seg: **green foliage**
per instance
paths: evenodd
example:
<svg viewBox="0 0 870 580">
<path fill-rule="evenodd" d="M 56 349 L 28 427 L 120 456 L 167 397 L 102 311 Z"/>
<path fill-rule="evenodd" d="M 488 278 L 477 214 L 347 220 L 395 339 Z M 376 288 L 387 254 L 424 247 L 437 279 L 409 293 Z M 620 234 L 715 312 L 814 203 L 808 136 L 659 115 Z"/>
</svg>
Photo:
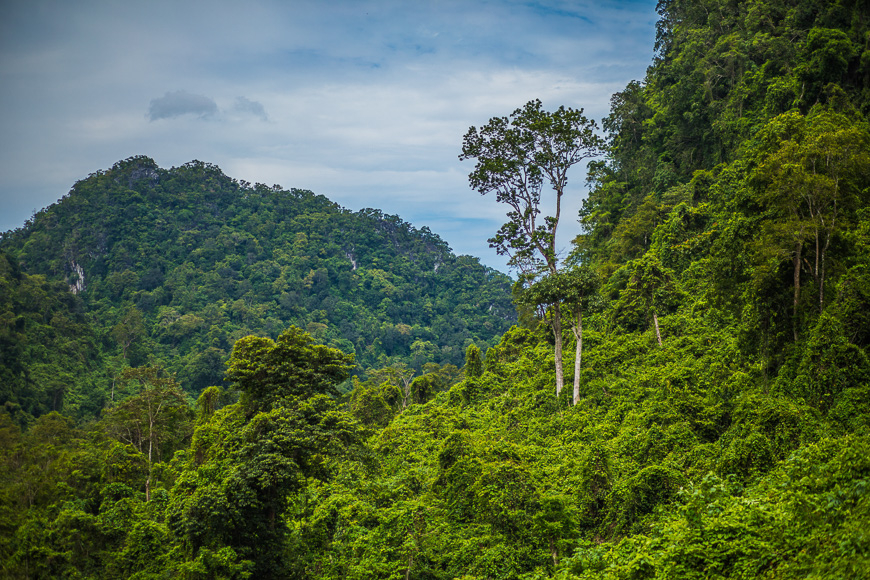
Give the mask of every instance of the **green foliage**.
<svg viewBox="0 0 870 580">
<path fill-rule="evenodd" d="M 43 276 L 32 276 L 23 272 L 7 254 L 0 252 L 0 401 L 20 426 L 24 426 L 37 417 L 48 412 L 63 410 L 71 416 L 94 416 L 107 398 L 107 389 L 98 386 L 105 381 L 100 364 L 99 337 L 87 323 L 81 300 L 60 282 L 50 282 Z"/>
<path fill-rule="evenodd" d="M 472 344 L 467 347 L 465 355 L 465 364 L 464 371 L 466 377 L 471 378 L 480 377 L 483 373 L 483 363 L 480 350 L 476 345 Z"/>
<path fill-rule="evenodd" d="M 401 404 L 402 396 L 401 389 L 388 381 L 378 384 L 372 379 L 362 383 L 354 376 L 353 381 L 354 386 L 350 396 L 350 410 L 359 421 L 365 425 L 382 427 L 386 426 L 396 413 Z"/>
<path fill-rule="evenodd" d="M 190 437 L 192 412 L 184 395 L 174 378 L 165 376 L 158 367 L 142 367 L 135 369 L 125 369 L 120 378 L 123 383 L 137 383 L 137 393 L 106 409 L 102 423 L 107 432 L 113 437 L 133 447 L 146 458 L 148 473 L 144 489 L 146 501 L 150 501 L 152 477 L 154 465 L 177 450 Z"/>
<path fill-rule="evenodd" d="M 867 487 L 866 438 L 849 438 L 844 440 L 830 440 L 810 446 L 792 456 L 755 487 L 746 488 L 712 474 L 680 491 L 678 508 L 661 518 L 647 534 L 630 536 L 615 545 L 585 544 L 566 564 L 565 578 L 606 578 L 659 577 L 702 578 L 817 577 L 821 578 L 860 577 L 868 565 L 868 547 L 866 535 L 859 530 L 869 515 Z"/>
<path fill-rule="evenodd" d="M 674 273 L 663 266 L 656 255 L 650 253 L 626 265 L 627 284 L 619 293 L 619 297 L 614 306 L 615 314 L 618 320 L 629 328 L 646 328 L 650 322 L 655 321 L 656 329 L 658 333 L 657 315 L 673 309 L 679 300 L 679 291 L 676 286 Z"/>
<path fill-rule="evenodd" d="M 274 341 L 267 338 L 252 336 L 245 337 L 235 343 L 228 365 L 226 379 L 242 392 L 241 404 L 250 413 L 267 411 L 291 398 L 306 398 L 318 394 L 338 395 L 335 385 L 346 379 L 354 365 L 354 355 L 346 355 L 337 349 L 315 344 L 309 334 L 292 325 Z"/>
<path fill-rule="evenodd" d="M 469 174 L 469 185 L 481 194 L 496 193 L 496 201 L 509 205 L 508 221 L 489 242 L 500 254 L 510 256 L 509 264 L 527 271 L 535 271 L 546 268 L 554 272 L 557 262 L 556 233 L 560 218 L 561 199 L 567 184 L 567 173 L 570 168 L 584 159 L 602 154 L 603 142 L 594 132 L 598 125 L 583 116 L 583 111 L 561 107 L 553 113 L 543 111 L 541 102 L 537 99 L 514 111 L 509 117 L 495 117 L 479 130 L 472 126 L 464 137 L 460 160 L 476 159 L 475 169 Z M 541 212 L 541 191 L 545 182 L 553 187 L 556 197 L 554 211 L 540 222 L 538 217 Z"/>
<path fill-rule="evenodd" d="M 282 519 L 291 497 L 304 488 L 308 477 L 327 479 L 334 468 L 332 457 L 343 455 L 356 439 L 357 425 L 325 395 L 319 394 L 305 399 L 286 397 L 269 410 L 259 412 L 247 421 L 241 405 L 233 405 L 216 412 L 208 422 L 198 427 L 193 444 L 194 453 L 175 484 L 167 510 L 167 522 L 171 531 L 182 543 L 185 559 L 197 569 L 199 560 L 214 565 L 215 555 L 221 555 L 222 567 L 236 566 L 236 573 L 246 569 L 245 560 L 250 560 L 254 574 L 272 576 L 285 574 L 287 564 L 282 547 L 288 529 Z"/>
<path fill-rule="evenodd" d="M 439 394 L 446 391 L 459 380 L 462 372 L 451 364 L 441 366 L 435 363 L 426 363 L 423 368 L 424 374 L 414 378 L 415 371 L 400 364 L 370 372 L 370 378 L 363 382 L 353 377 L 353 389 L 349 396 L 349 406 L 353 415 L 365 425 L 383 427 L 387 425 L 391 419 L 412 405 L 425 403 Z"/>
<path fill-rule="evenodd" d="M 233 183 L 213 166 L 194 164 L 164 172 L 147 159 L 132 159 L 79 184 L 71 196 L 2 242 L 15 258 L 3 261 L 0 343 L 10 404 L 0 414 L 0 565 L 6 577 L 563 579 L 710 578 L 860 578 L 870 566 L 870 221 L 866 114 L 868 109 L 867 22 L 860 3 L 793 0 L 732 3 L 661 1 L 657 55 L 643 83 L 633 82 L 611 100 L 608 161 L 590 164 L 592 190 L 580 217 L 588 231 L 576 240 L 565 269 L 514 287 L 514 298 L 545 319 L 558 307 L 573 314 L 572 330 L 539 325 L 530 309 L 497 342 L 480 336 L 503 329 L 476 316 L 506 296 L 498 276 L 478 294 L 446 295 L 468 282 L 457 270 L 475 263 L 451 258 L 437 239 L 373 211 L 352 216 L 307 193 Z M 102 397 L 113 402 L 98 422 L 78 423 L 47 406 L 52 369 L 103 379 Z M 168 373 L 135 363 L 142 356 L 169 360 L 181 379 L 206 386 L 192 411 Z M 573 346 L 574 396 L 551 396 L 557 360 L 560 342 Z M 64 231 L 86 200 L 107 200 L 106 224 Z M 518 148 L 531 135 L 496 117 L 490 129 L 508 132 Z M 148 237 L 99 237 L 132 228 L 137 219 L 149 222 Z M 89 343 L 93 357 L 60 357 L 60 349 Z M 348 375 L 352 350 L 367 369 L 337 388 Z M 215 387 L 232 344 L 228 390 Z M 515 120 L 548 118 L 533 101 Z M 49 245 L 54 230 L 67 232 L 62 244 Z M 54 246 L 67 253 L 42 262 Z M 548 178 L 532 170 L 532 187 Z M 172 206 L 166 214 L 146 198 Z M 325 223 L 345 228 L 333 237 Z"/>
<path fill-rule="evenodd" d="M 75 184 L 67 196 L 37 214 L 22 228 L 2 234 L 0 249 L 9 254 L 9 288 L 0 299 L 9 313 L 8 357 L 4 356 L 0 369 L 18 384 L 47 364 L 32 395 L 20 384 L 2 397 L 33 416 L 55 409 L 92 417 L 97 416 L 115 375 L 123 368 L 159 364 L 176 375 L 184 390 L 195 397 L 207 387 L 222 384 L 224 365 L 235 342 L 246 335 L 276 338 L 290 324 L 306 330 L 318 341 L 356 357 L 360 374 L 401 361 L 420 371 L 426 362 L 461 365 L 468 342 L 491 346 L 516 318 L 509 298 L 510 279 L 469 256 L 455 256 L 441 238 L 424 227 L 418 230 L 400 219 L 370 208 L 353 213 L 309 191 L 252 185 L 229 178 L 218 167 L 197 161 L 165 170 L 144 155 L 126 159 Z M 47 331 L 39 334 L 39 325 L 53 327 L 79 355 L 47 362 L 40 348 L 27 346 L 29 339 L 59 353 Z M 37 301 L 36 287 L 50 284 L 56 305 Z M 58 289 L 75 287 L 76 295 Z M 93 329 L 84 329 L 85 316 Z M 21 291 L 27 299 L 14 298 Z"/>
</svg>

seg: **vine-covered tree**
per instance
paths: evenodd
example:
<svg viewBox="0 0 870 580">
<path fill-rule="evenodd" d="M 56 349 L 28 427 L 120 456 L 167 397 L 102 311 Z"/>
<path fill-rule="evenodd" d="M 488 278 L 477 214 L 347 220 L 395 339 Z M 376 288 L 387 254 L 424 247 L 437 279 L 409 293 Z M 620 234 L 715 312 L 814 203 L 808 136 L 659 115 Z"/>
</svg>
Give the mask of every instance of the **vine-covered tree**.
<svg viewBox="0 0 870 580">
<path fill-rule="evenodd" d="M 662 309 L 673 303 L 679 291 L 675 279 L 674 273 L 663 265 L 657 256 L 652 253 L 648 253 L 641 258 L 633 261 L 627 266 L 629 278 L 626 288 L 622 290 L 615 305 L 615 313 L 624 320 L 641 319 L 653 323 L 657 341 L 660 348 L 663 344 L 658 316 Z"/>
<path fill-rule="evenodd" d="M 147 476 L 144 488 L 146 501 L 150 501 L 154 464 L 164 458 L 168 450 L 164 446 L 178 448 L 190 433 L 193 414 L 179 385 L 174 378 L 158 367 L 125 368 L 119 380 L 128 388 L 135 388 L 137 392 L 106 411 L 103 422 L 108 433 L 118 440 L 131 445 L 144 455 L 147 463 Z"/>
<path fill-rule="evenodd" d="M 483 373 L 483 363 L 480 350 L 475 344 L 471 344 L 466 348 L 465 359 L 466 363 L 464 369 L 466 377 L 471 378 L 480 377 Z"/>
<path fill-rule="evenodd" d="M 806 117 L 793 110 L 771 120 L 761 133 L 760 163 L 754 175 L 754 182 L 760 187 L 759 199 L 770 214 L 762 235 L 755 244 L 759 258 L 776 262 L 791 259 L 793 275 L 793 294 L 792 313 L 794 339 L 798 338 L 798 321 L 802 287 L 801 272 L 806 269 L 810 271 L 817 290 L 817 308 L 821 315 L 825 304 L 825 288 L 831 245 L 839 233 L 862 193 L 862 178 L 867 175 L 870 161 L 867 149 L 870 136 L 865 128 L 852 122 L 844 115 L 822 110 Z"/>
</svg>

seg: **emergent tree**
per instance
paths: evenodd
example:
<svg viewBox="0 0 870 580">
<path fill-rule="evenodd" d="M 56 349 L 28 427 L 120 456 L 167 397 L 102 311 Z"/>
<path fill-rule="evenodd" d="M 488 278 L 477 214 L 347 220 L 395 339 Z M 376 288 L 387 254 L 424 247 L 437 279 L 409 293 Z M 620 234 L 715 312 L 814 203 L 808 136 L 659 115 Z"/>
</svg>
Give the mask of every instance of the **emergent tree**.
<svg viewBox="0 0 870 580">
<path fill-rule="evenodd" d="M 509 205 L 508 220 L 488 242 L 499 254 L 509 256 L 509 264 L 531 279 L 539 276 L 556 275 L 560 269 L 556 237 L 561 214 L 561 202 L 567 186 L 567 171 L 584 159 L 600 155 L 604 148 L 604 140 L 595 133 L 597 124 L 583 115 L 583 111 L 562 107 L 551 113 L 543 110 L 540 100 L 533 100 L 507 117 L 494 117 L 482 128 L 471 127 L 464 137 L 460 160 L 476 159 L 476 166 L 469 176 L 469 185 L 483 195 L 494 191 L 497 201 Z M 552 315 L 549 320 L 555 339 L 556 390 L 560 393 L 564 383 L 562 359 L 562 332 L 560 302 L 551 306 Z M 555 193 L 553 212 L 540 218 L 542 190 L 546 181 Z"/>
</svg>

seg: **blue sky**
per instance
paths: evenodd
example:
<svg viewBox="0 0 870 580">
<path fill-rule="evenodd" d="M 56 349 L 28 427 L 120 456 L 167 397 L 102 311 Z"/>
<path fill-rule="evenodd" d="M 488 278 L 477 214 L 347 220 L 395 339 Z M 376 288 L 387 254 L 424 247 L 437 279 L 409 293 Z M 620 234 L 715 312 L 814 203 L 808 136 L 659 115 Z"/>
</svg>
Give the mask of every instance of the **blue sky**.
<svg viewBox="0 0 870 580">
<path fill-rule="evenodd" d="M 641 79 L 652 57 L 656 1 L 510 1 L 383 1 L 110 1 L 6 0 L 0 32 L 0 232 L 20 226 L 37 210 L 57 200 L 79 179 L 133 155 L 148 155 L 167 168 L 195 159 L 219 165 L 231 178 L 309 189 L 353 210 L 374 206 L 420 227 L 426 224 L 458 253 L 475 255 L 490 266 L 506 271 L 505 261 L 486 242 L 504 221 L 504 207 L 470 190 L 466 181 L 473 162 L 457 160 L 465 132 L 538 97 L 549 110 L 562 105 L 581 109 L 598 121 L 608 113 L 610 96 L 633 79 Z M 570 177 L 562 245 L 577 233 L 576 211 L 584 194 L 585 169 L 576 167 Z"/>
</svg>

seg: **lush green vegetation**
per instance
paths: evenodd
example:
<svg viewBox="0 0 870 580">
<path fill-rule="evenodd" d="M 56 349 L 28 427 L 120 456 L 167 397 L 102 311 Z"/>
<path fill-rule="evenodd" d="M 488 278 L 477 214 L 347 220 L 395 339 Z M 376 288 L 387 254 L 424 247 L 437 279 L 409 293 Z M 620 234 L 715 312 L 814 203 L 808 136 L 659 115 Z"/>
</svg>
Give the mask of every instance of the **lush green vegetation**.
<svg viewBox="0 0 870 580">
<path fill-rule="evenodd" d="M 307 224 L 300 287 L 290 285 L 275 238 L 297 241 L 297 233 L 271 221 L 279 235 L 221 236 L 225 225 L 192 227 L 215 213 L 206 176 L 223 179 L 215 168 L 198 164 L 163 172 L 139 157 L 84 181 L 85 186 L 144 178 L 149 185 L 123 195 L 148 197 L 176 174 L 190 180 L 176 190 L 198 199 L 191 206 L 148 211 L 210 235 L 166 237 L 154 283 L 143 284 L 145 251 L 121 236 L 98 253 L 100 224 L 57 238 L 70 253 L 46 260 L 51 232 L 68 229 L 75 212 L 54 218 L 72 199 L 87 209 L 77 190 L 21 231 L 4 235 L 2 354 L 7 413 L 0 413 L 0 562 L 7 577 L 244 578 L 783 578 L 861 578 L 870 570 L 870 90 L 870 18 L 861 2 L 663 0 L 657 54 L 645 80 L 616 95 L 606 122 L 608 158 L 591 166 L 592 191 L 580 216 L 587 229 L 563 264 L 578 265 L 514 290 L 521 321 L 490 344 L 471 335 L 441 345 L 437 350 L 390 354 L 381 334 L 342 339 L 330 310 L 325 330 L 305 300 L 364 295 L 372 271 L 392 272 L 390 264 L 425 263 L 419 289 L 465 258 L 446 258 L 434 273 L 439 246 L 405 225 L 395 231 L 421 242 L 412 254 L 372 244 L 367 264 L 353 271 L 345 249 L 303 212 L 288 220 Z M 204 388 L 193 406 L 184 401 L 187 359 L 212 332 L 219 333 L 211 377 L 227 371 L 225 387 Z M 564 389 L 557 397 L 553 306 L 582 313 L 582 365 L 574 366 L 578 333 L 562 331 L 565 381 L 577 381 L 577 396 Z M 70 377 L 67 398 L 87 410 L 89 385 L 111 385 L 104 411 L 89 423 L 55 412 L 58 385 L 50 369 Z M 290 196 L 354 223 L 355 217 L 310 194 L 236 185 L 233 204 L 264 204 Z M 269 301 L 256 302 L 259 265 L 267 254 L 288 281 Z M 495 285 L 460 298 L 451 313 L 481 313 L 503 281 L 477 266 Z M 320 259 L 345 261 L 326 271 L 322 295 L 299 290 Z M 125 202 L 117 210 L 122 227 L 133 227 L 141 206 Z M 238 255 L 239 263 L 211 257 L 220 272 L 204 267 L 199 251 Z M 359 362 L 379 339 L 366 373 L 350 377 L 353 353 Z M 296 292 L 297 319 L 281 318 L 283 293 Z M 224 301 L 227 319 L 207 318 L 213 300 Z M 390 311 L 362 300 L 360 308 L 377 319 Z M 233 318 L 236 301 L 249 308 L 247 317 Z M 72 296 L 66 288 L 80 281 L 84 271 L 84 290 Z M 221 280 L 234 295 L 212 294 Z M 367 224 L 395 223 L 367 213 Z M 428 294 L 406 308 L 424 310 Z M 346 270 L 361 281 L 342 285 Z M 148 363 L 163 362 L 176 376 Z"/>
<path fill-rule="evenodd" d="M 86 314 L 105 372 L 102 380 L 94 379 L 90 397 L 109 399 L 112 380 L 126 366 L 161 365 L 176 375 L 184 390 L 195 398 L 205 387 L 222 384 L 224 365 L 235 340 L 253 334 L 275 338 L 289 324 L 299 325 L 319 341 L 356 356 L 357 374 L 398 363 L 420 371 L 425 363 L 461 366 L 467 345 L 492 346 L 516 318 L 509 298 L 510 278 L 480 264 L 476 258 L 453 255 L 445 242 L 425 227 L 419 231 L 397 217 L 369 209 L 354 214 L 311 192 L 237 182 L 213 166 L 196 161 L 165 171 L 147 157 L 133 157 L 77 183 L 65 198 L 38 213 L 21 229 L 4 234 L 1 245 L 19 270 L 69 285 L 77 295 L 55 300 L 73 302 Z M 61 388 L 53 406 L 30 404 L 23 410 L 35 416 L 51 408 L 76 416 L 93 416 L 103 402 L 83 407 Z M 32 366 L 44 363 L 36 354 Z"/>
<path fill-rule="evenodd" d="M 7 412 L 21 425 L 33 417 L 64 408 L 72 414 L 97 415 L 103 405 L 103 399 L 94 384 L 108 380 L 100 361 L 99 338 L 88 323 L 81 299 L 70 292 L 63 282 L 50 281 L 41 275 L 27 275 L 5 254 L 0 252 L 0 365 L 0 398 Z"/>
</svg>

